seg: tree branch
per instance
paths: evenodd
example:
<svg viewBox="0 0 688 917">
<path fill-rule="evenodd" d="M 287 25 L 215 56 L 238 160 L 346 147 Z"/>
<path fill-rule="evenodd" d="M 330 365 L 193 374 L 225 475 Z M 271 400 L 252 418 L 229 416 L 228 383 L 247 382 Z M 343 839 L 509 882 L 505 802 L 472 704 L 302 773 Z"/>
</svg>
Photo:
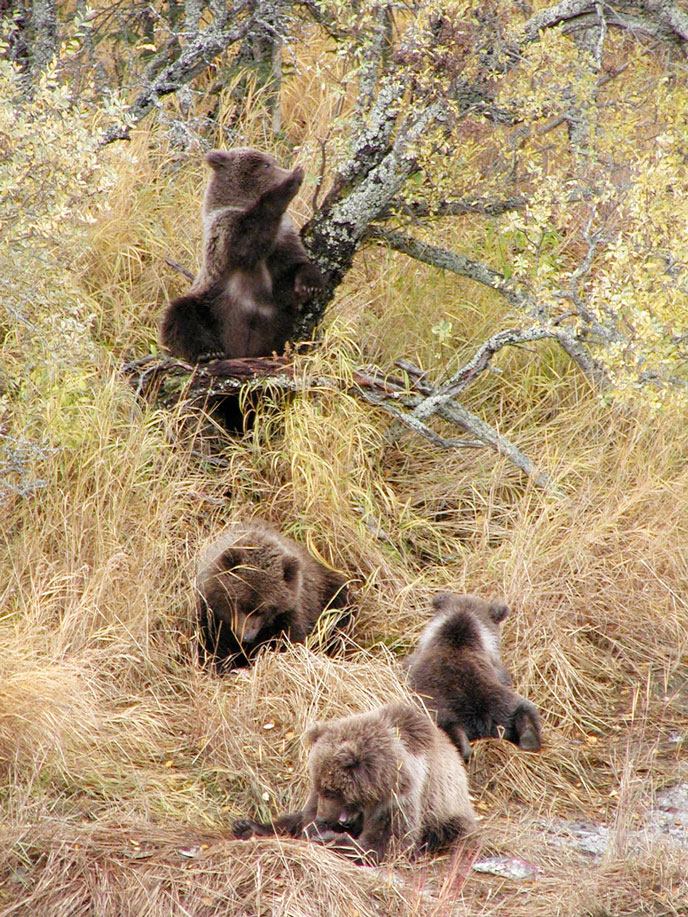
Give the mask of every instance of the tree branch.
<svg viewBox="0 0 688 917">
<path fill-rule="evenodd" d="M 225 9 L 208 28 L 194 36 L 184 47 L 178 57 L 166 67 L 146 86 L 126 112 L 126 125 L 111 125 L 106 131 L 101 142 L 103 146 L 113 141 L 128 138 L 131 130 L 158 102 L 161 97 L 175 92 L 201 72 L 232 44 L 241 39 L 251 26 L 255 15 L 255 0 L 240 0 L 230 9 Z M 237 25 L 237 19 L 248 9 L 252 10 L 251 14 Z"/>
<path fill-rule="evenodd" d="M 511 305 L 543 321 L 547 317 L 544 308 L 533 303 L 528 296 L 502 274 L 489 268 L 482 263 L 453 252 L 425 243 L 396 231 L 373 227 L 370 232 L 370 237 L 378 239 L 386 243 L 393 249 L 422 262 L 469 278 L 494 289 L 503 295 Z"/>
<path fill-rule="evenodd" d="M 328 377 L 305 377 L 294 374 L 294 356 L 246 358 L 213 361 L 196 366 L 169 357 L 150 355 L 123 365 L 122 371 L 128 378 L 138 397 L 166 404 L 182 401 L 201 407 L 213 399 L 238 392 L 247 383 L 253 388 L 268 388 L 291 392 L 302 392 L 312 389 L 327 389 L 336 392 L 341 390 L 340 380 Z M 547 489 L 551 484 L 550 478 L 542 472 L 509 440 L 465 408 L 453 402 L 442 402 L 437 409 L 438 416 L 476 437 L 473 441 L 445 439 L 414 415 L 413 410 L 426 400 L 426 395 L 413 392 L 402 381 L 387 377 L 376 366 L 354 372 L 354 385 L 349 392 L 391 415 L 414 432 L 441 448 L 477 448 L 487 445 L 508 459 L 533 479 L 536 486 Z M 423 392 L 436 393 L 427 383 L 422 383 Z M 423 371 L 410 367 L 417 376 L 423 376 Z"/>
<path fill-rule="evenodd" d="M 473 199 L 450 201 L 442 201 L 436 204 L 430 204 L 424 201 L 416 201 L 410 202 L 399 199 L 392 200 L 379 217 L 386 220 L 394 214 L 400 214 L 414 218 L 452 216 L 461 216 L 471 214 L 475 214 L 487 216 L 496 216 L 516 210 L 521 210 L 527 205 L 527 199 L 525 195 L 517 195 L 501 199 Z"/>
<path fill-rule="evenodd" d="M 474 414 L 455 402 L 449 402 L 441 405 L 438 412 L 442 418 L 462 428 L 508 459 L 532 479 L 536 486 L 546 491 L 552 487 L 552 479 L 544 472 L 540 471 L 530 459 L 509 440 Z"/>
<path fill-rule="evenodd" d="M 680 9 L 678 5 L 670 0 L 635 0 L 635 2 L 615 4 L 608 3 L 604 5 L 604 14 L 610 25 L 615 25 L 634 30 L 642 30 L 652 35 L 667 37 L 672 34 L 684 41 L 688 41 L 688 14 Z M 596 0 L 562 0 L 562 2 L 538 12 L 527 21 L 524 28 L 527 41 L 536 41 L 540 30 L 594 14 L 597 5 Z M 635 7 L 638 17 L 616 8 L 618 6 Z M 644 12 L 653 23 L 642 19 Z"/>
<path fill-rule="evenodd" d="M 298 340 L 309 337 L 320 320 L 337 287 L 350 267 L 357 250 L 371 223 L 376 220 L 404 185 L 416 167 L 414 150 L 417 142 L 433 125 L 443 119 L 443 106 L 439 101 L 409 115 L 397 130 L 397 116 L 405 88 L 403 80 L 397 77 L 386 81 L 379 94 L 368 122 L 355 140 L 353 155 L 336 176 L 334 185 L 320 209 L 302 230 L 302 237 L 309 253 L 325 272 L 327 281 L 321 292 L 308 303 L 301 315 L 295 332 Z"/>
<path fill-rule="evenodd" d="M 483 372 L 489 367 L 493 356 L 506 346 L 512 346 L 545 339 L 559 339 L 560 329 L 539 325 L 524 329 L 510 329 L 497 333 L 481 345 L 472 358 L 432 395 L 414 410 L 414 416 L 420 419 L 426 419 L 436 412 L 441 404 L 452 399 L 466 389 Z"/>
<path fill-rule="evenodd" d="M 655 15 L 659 22 L 674 33 L 684 41 L 688 41 L 688 12 L 683 11 L 671 0 L 643 0 L 642 5 L 644 9 Z"/>
<path fill-rule="evenodd" d="M 32 78 L 37 80 L 39 75 L 54 58 L 57 52 L 58 41 L 57 17 L 55 0 L 33 0 L 31 18 L 31 60 Z"/>
<path fill-rule="evenodd" d="M 360 386 L 355 394 L 372 405 L 381 409 L 412 431 L 428 440 L 433 444 L 443 449 L 464 448 L 484 448 L 486 444 L 482 440 L 474 441 L 450 440 L 439 435 L 411 413 L 404 411 L 390 403 L 386 394 L 367 390 L 365 386 Z M 361 378 L 358 372 L 356 378 L 358 382 Z"/>
<path fill-rule="evenodd" d="M 480 442 L 490 447 L 508 459 L 530 477 L 537 486 L 546 490 L 550 488 L 552 483 L 549 476 L 538 469 L 532 461 L 509 440 L 488 424 L 464 407 L 451 400 L 442 400 L 431 413 L 436 413 L 446 421 L 468 432 Z M 380 373 L 376 385 L 381 391 L 380 398 L 392 399 L 405 407 L 412 409 L 410 414 L 388 405 L 378 404 L 404 424 L 417 432 L 421 432 L 421 427 L 414 426 L 414 421 L 421 421 L 419 408 L 429 400 L 426 396 L 412 393 L 392 383 Z M 474 444 L 460 441 L 457 445 L 465 446 Z M 369 384 L 370 374 L 363 380 Z M 434 398 L 437 393 L 433 391 L 429 399 Z"/>
<path fill-rule="evenodd" d="M 540 11 L 534 15 L 525 23 L 524 29 L 527 41 L 534 41 L 538 39 L 539 31 L 556 25 L 564 21 L 572 19 L 592 11 L 594 7 L 594 0 L 562 0 L 558 4 Z"/>
<path fill-rule="evenodd" d="M 569 356 L 601 391 L 609 385 L 609 378 L 599 363 L 592 358 L 586 349 L 573 335 L 562 328 L 556 327 L 549 318 L 547 308 L 537 302 L 516 284 L 483 264 L 456 253 L 427 244 L 397 232 L 375 227 L 369 235 L 388 243 L 392 248 L 430 265 L 464 276 L 495 290 L 505 297 L 510 304 L 538 322 L 538 327 L 546 331 L 543 337 L 555 338 Z M 599 330 L 605 341 L 611 337 L 597 322 L 592 330 Z"/>
<path fill-rule="evenodd" d="M 187 279 L 191 282 L 195 279 L 195 275 L 189 270 L 172 259 L 168 257 L 165 257 L 165 260 L 168 265 L 180 273 Z"/>
</svg>

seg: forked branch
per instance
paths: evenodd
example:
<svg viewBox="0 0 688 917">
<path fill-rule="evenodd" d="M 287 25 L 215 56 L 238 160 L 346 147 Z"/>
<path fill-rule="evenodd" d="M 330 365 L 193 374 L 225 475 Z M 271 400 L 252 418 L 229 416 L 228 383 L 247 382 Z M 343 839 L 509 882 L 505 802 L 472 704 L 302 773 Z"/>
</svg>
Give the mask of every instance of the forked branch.
<svg viewBox="0 0 688 917">
<path fill-rule="evenodd" d="M 299 392 L 323 390 L 343 391 L 340 380 L 330 377 L 309 377 L 295 374 L 295 357 L 248 358 L 212 361 L 206 364 L 195 366 L 168 357 L 150 356 L 126 364 L 122 369 L 139 396 L 154 402 L 181 402 L 200 409 L 219 397 L 236 393 L 247 383 L 253 388 Z M 471 434 L 472 439 L 447 439 L 431 429 L 415 411 L 438 394 L 434 387 L 422 380 L 423 372 L 405 362 L 404 367 L 414 381 L 385 375 L 378 367 L 368 367 L 354 373 L 354 384 L 347 392 L 380 409 L 436 446 L 445 449 L 490 447 L 508 459 L 532 479 L 538 488 L 549 489 L 552 481 L 525 454 L 495 429 L 452 399 L 439 400 L 431 411 L 462 431 Z"/>
<path fill-rule="evenodd" d="M 609 385 L 609 379 L 607 373 L 572 332 L 558 325 L 549 318 L 547 306 L 540 303 L 518 284 L 480 262 L 460 254 L 425 243 L 396 231 L 385 230 L 378 227 L 371 232 L 371 236 L 387 243 L 391 248 L 429 265 L 463 276 L 489 287 L 499 293 L 514 307 L 530 319 L 539 323 L 536 327 L 517 333 L 538 334 L 533 339 L 554 338 L 590 380 L 602 391 Z M 596 323 L 590 330 L 607 340 L 610 335 Z"/>
</svg>

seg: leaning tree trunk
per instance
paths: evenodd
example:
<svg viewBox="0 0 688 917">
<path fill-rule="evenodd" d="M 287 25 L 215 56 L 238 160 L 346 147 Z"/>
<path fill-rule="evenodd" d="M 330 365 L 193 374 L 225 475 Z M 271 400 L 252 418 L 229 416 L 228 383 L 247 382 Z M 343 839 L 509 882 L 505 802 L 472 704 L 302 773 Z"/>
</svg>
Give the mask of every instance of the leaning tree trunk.
<svg viewBox="0 0 688 917">
<path fill-rule="evenodd" d="M 296 340 L 310 337 L 320 321 L 338 286 L 349 269 L 362 242 L 370 233 L 373 223 L 382 217 L 416 168 L 413 150 L 414 143 L 442 117 L 442 106 L 434 103 L 425 109 L 400 115 L 405 86 L 403 80 L 392 76 L 385 80 L 362 128 L 353 141 L 350 157 L 337 173 L 332 189 L 317 212 L 303 228 L 302 237 L 308 252 L 324 271 L 326 282 L 321 292 L 305 308 L 296 327 Z"/>
</svg>

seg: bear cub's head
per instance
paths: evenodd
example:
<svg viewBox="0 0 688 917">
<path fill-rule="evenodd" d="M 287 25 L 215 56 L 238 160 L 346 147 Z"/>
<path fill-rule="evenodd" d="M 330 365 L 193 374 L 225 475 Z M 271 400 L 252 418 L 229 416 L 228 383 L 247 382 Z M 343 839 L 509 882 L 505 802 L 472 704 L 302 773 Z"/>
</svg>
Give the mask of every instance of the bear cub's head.
<svg viewBox="0 0 688 917">
<path fill-rule="evenodd" d="M 254 645 L 265 628 L 272 629 L 277 617 L 293 615 L 298 604 L 302 581 L 301 559 L 277 546 L 260 544 L 255 546 L 232 545 L 222 552 L 204 573 L 199 585 L 200 596 L 219 621 L 229 626 L 239 642 L 247 649 Z"/>
<path fill-rule="evenodd" d="M 312 787 L 317 794 L 317 825 L 336 831 L 346 831 L 356 838 L 361 829 L 365 811 L 393 794 L 399 778 L 394 742 L 389 730 L 382 727 L 377 715 L 364 715 L 312 726 L 306 734 L 306 743 L 311 746 L 309 758 L 309 769 Z"/>
<path fill-rule="evenodd" d="M 252 148 L 236 148 L 228 151 L 213 150 L 208 153 L 205 158 L 213 173 L 207 188 L 204 203 L 205 212 L 210 212 L 223 207 L 235 205 L 246 206 L 257 200 L 265 191 L 274 188 L 287 180 L 293 174 L 289 170 L 279 167 L 273 157 L 266 153 Z"/>
<path fill-rule="evenodd" d="M 509 606 L 501 600 L 487 600 L 472 594 L 437 593 L 433 598 L 433 620 L 426 628 L 426 642 L 430 634 L 441 633 L 451 637 L 455 643 L 470 643 L 477 638 L 496 664 L 500 661 L 500 625 L 510 612 Z"/>
</svg>

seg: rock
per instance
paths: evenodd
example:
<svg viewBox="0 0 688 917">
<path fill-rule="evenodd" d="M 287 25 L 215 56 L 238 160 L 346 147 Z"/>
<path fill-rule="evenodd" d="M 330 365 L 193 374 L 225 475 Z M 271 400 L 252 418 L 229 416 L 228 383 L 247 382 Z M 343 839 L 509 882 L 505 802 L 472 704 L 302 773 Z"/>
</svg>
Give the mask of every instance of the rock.
<svg viewBox="0 0 688 917">
<path fill-rule="evenodd" d="M 474 863 L 472 869 L 477 872 L 486 873 L 520 881 L 536 879 L 540 871 L 538 867 L 529 862 L 517 857 L 495 856 L 480 859 Z"/>
</svg>

